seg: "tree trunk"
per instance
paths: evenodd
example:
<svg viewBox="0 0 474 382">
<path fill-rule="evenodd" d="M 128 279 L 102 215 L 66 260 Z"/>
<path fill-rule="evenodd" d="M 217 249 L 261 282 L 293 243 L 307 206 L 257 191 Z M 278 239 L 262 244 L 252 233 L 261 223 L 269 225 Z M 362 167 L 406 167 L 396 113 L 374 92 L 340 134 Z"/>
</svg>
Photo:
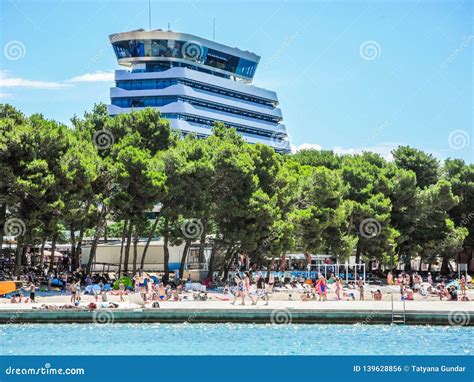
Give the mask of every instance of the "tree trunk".
<svg viewBox="0 0 474 382">
<path fill-rule="evenodd" d="M 128 271 L 129 259 L 130 251 L 131 241 L 133 226 L 132 221 L 130 221 L 127 235 L 127 241 L 125 249 L 124 268 L 124 274 L 127 275 L 128 275 Z"/>
<path fill-rule="evenodd" d="M 444 254 L 442 257 L 442 264 L 440 269 L 440 273 L 444 275 L 447 275 L 448 273 L 448 261 L 446 256 Z"/>
<path fill-rule="evenodd" d="M 77 262 L 76 257 L 76 245 L 74 224 L 75 223 L 71 222 L 70 227 L 70 233 L 71 253 L 71 263 L 73 272 L 75 269 L 76 271 L 76 266 Z"/>
<path fill-rule="evenodd" d="M 4 226 L 6 219 L 6 215 L 7 205 L 5 199 L 0 206 L 0 254 L 3 253 L 3 249 L 4 231 Z M 3 197 L 5 195 L 3 190 L 2 189 L 2 193 Z"/>
<path fill-rule="evenodd" d="M 52 237 L 51 252 L 51 254 L 49 266 L 49 272 L 52 272 L 54 267 L 54 258 L 56 246 L 57 237 L 57 233 L 55 232 Z"/>
<path fill-rule="evenodd" d="M 93 262 L 95 261 L 97 246 L 98 246 L 98 242 L 100 238 L 100 232 L 102 224 L 102 220 L 105 215 L 104 216 L 105 210 L 105 206 L 103 206 L 100 213 L 99 214 L 97 222 L 95 229 L 95 233 L 93 241 L 91 245 L 90 255 L 88 261 L 86 269 L 86 274 L 90 274 L 92 267 Z"/>
<path fill-rule="evenodd" d="M 40 250 L 40 268 L 43 273 L 44 270 L 44 251 L 46 242 L 46 238 L 44 237 L 42 240 Z"/>
<path fill-rule="evenodd" d="M 143 252 L 141 260 L 141 266 L 140 264 L 141 269 L 144 269 L 145 259 L 149 246 L 153 238 L 157 228 L 159 221 L 159 214 L 157 214 L 155 221 L 153 225 L 150 233 L 148 238 L 144 249 Z"/>
<path fill-rule="evenodd" d="M 207 278 L 212 277 L 214 270 L 214 266 L 216 254 L 217 250 L 215 245 L 212 245 L 211 254 L 209 261 L 208 269 L 208 273 Z"/>
<path fill-rule="evenodd" d="M 120 255 L 119 259 L 118 272 L 119 278 L 121 274 L 121 269 L 122 265 L 123 257 L 124 244 L 126 236 L 128 224 L 128 220 L 124 220 L 124 225 L 122 233 L 121 242 Z"/>
<path fill-rule="evenodd" d="M 227 262 L 229 261 L 229 257 L 231 257 L 231 254 L 235 246 L 229 246 L 224 256 L 223 262 L 219 270 L 218 274 L 219 278 L 224 272 L 226 267 Z"/>
<path fill-rule="evenodd" d="M 135 231 L 133 239 L 133 269 L 132 273 L 135 274 L 137 270 L 137 261 L 138 255 L 137 244 L 138 246 L 139 237 L 138 226 L 135 226 Z"/>
<path fill-rule="evenodd" d="M 207 219 L 205 218 L 201 219 L 201 220 L 203 227 L 200 238 L 199 253 L 199 260 L 204 259 L 204 252 L 206 243 L 207 223 Z"/>
<path fill-rule="evenodd" d="M 104 242 L 108 243 L 108 228 L 107 219 L 105 219 L 104 224 Z M 105 213 L 106 215 L 106 212 Z"/>
<path fill-rule="evenodd" d="M 17 244 L 15 260 L 15 268 L 14 273 L 18 278 L 21 274 L 22 258 L 23 248 L 23 244 L 20 238 L 17 238 Z"/>
<path fill-rule="evenodd" d="M 358 264 L 360 263 L 362 248 L 361 240 L 360 237 L 357 243 L 356 250 L 356 254 L 355 263 Z"/>
<path fill-rule="evenodd" d="M 179 275 L 180 279 L 182 279 L 184 274 L 184 269 L 189 249 L 191 245 L 191 239 L 190 241 L 189 239 L 185 241 L 185 245 L 183 251 L 181 259 L 179 271 Z"/>
<path fill-rule="evenodd" d="M 405 272 L 410 272 L 412 271 L 411 262 L 411 255 L 407 255 L 406 259 L 405 260 L 405 265 L 404 263 L 405 267 L 404 268 Z"/>
<path fill-rule="evenodd" d="M 76 262 L 75 266 L 77 270 L 81 265 L 82 247 L 83 238 L 84 234 L 84 221 L 82 221 L 80 227 L 79 236 L 77 242 L 76 251 L 75 249 L 76 257 Z"/>
<path fill-rule="evenodd" d="M 225 267 L 224 272 L 224 280 L 227 280 L 229 271 L 230 271 L 230 267 L 231 267 L 235 259 L 239 252 L 238 251 L 234 251 L 229 261 Z"/>
<path fill-rule="evenodd" d="M 164 233 L 163 235 L 164 239 L 164 248 L 163 246 L 164 252 L 164 275 L 163 280 L 166 284 L 167 283 L 169 279 L 169 250 L 168 246 L 169 240 L 169 231 L 168 233 L 169 227 L 169 222 L 168 218 L 165 218 Z"/>
</svg>

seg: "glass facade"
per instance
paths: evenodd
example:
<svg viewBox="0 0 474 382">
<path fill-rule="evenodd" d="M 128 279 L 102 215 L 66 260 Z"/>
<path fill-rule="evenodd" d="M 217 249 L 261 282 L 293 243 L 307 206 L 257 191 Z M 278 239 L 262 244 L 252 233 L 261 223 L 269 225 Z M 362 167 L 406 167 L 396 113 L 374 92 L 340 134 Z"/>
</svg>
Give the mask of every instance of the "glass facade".
<svg viewBox="0 0 474 382">
<path fill-rule="evenodd" d="M 139 57 L 172 58 L 177 58 L 182 59 L 240 75 L 250 78 L 252 78 L 255 72 L 257 63 L 210 48 L 204 46 L 197 42 L 190 41 L 168 40 L 160 40 L 150 39 L 148 40 L 129 40 L 114 42 L 112 44 L 116 55 L 118 59 Z"/>
<path fill-rule="evenodd" d="M 166 88 L 170 86 L 178 84 L 178 79 L 147 79 L 145 80 L 140 80 L 116 81 L 116 87 L 127 90 L 140 90 L 161 89 Z"/>
<path fill-rule="evenodd" d="M 155 107 L 164 106 L 174 102 L 178 102 L 179 98 L 177 97 L 131 97 L 129 98 L 111 98 L 112 105 L 124 108 L 145 107 Z"/>
<path fill-rule="evenodd" d="M 210 111 L 214 110 L 226 113 L 238 115 L 265 121 L 278 123 L 281 118 L 262 114 L 244 109 L 241 109 L 229 106 L 223 103 L 217 103 L 185 96 L 146 96 L 142 97 L 134 97 L 112 98 L 112 105 L 128 108 L 137 107 L 155 107 L 164 106 L 174 102 L 185 102 L 192 105 L 206 109 Z"/>
<path fill-rule="evenodd" d="M 161 116 L 172 121 L 172 126 L 181 130 L 183 135 L 196 131 L 199 137 L 208 137 L 215 122 L 219 121 L 241 133 L 247 141 L 253 143 L 259 142 L 273 146 L 278 152 L 289 152 L 290 148 L 289 144 L 283 147 L 275 141 L 276 134 L 286 136 L 285 129 L 275 93 L 261 88 L 251 87 L 250 83 L 254 75 L 259 59 L 257 55 L 234 48 L 224 46 L 193 36 L 171 32 L 139 30 L 111 36 L 110 40 L 120 65 L 129 66 L 129 72 L 116 72 L 116 88 L 111 90 L 111 103 L 109 110 L 111 115 L 147 107 L 157 108 L 162 112 Z M 116 41 L 117 35 L 121 35 L 126 40 Z M 176 69 L 177 67 L 191 70 Z"/>
<path fill-rule="evenodd" d="M 163 113 L 161 116 L 166 119 L 178 119 L 183 120 L 201 125 L 209 126 L 210 129 L 214 124 L 215 120 L 201 117 L 201 116 L 185 114 Z M 265 137 L 270 138 L 274 136 L 274 133 L 271 131 L 266 131 L 250 127 L 244 125 L 236 124 L 225 122 L 225 125 L 234 128 L 239 132 L 244 132 L 252 135 L 256 137 Z"/>
<path fill-rule="evenodd" d="M 181 78 L 179 79 L 148 79 L 124 80 L 116 81 L 116 87 L 127 90 L 142 90 L 163 89 L 176 84 L 182 84 L 196 89 L 200 89 L 211 93 L 223 95 L 259 104 L 259 105 L 266 106 L 273 109 L 276 106 L 274 102 L 260 98 L 255 97 L 248 94 L 240 93 L 227 89 L 221 88 L 207 84 L 200 83 L 186 79 Z"/>
</svg>

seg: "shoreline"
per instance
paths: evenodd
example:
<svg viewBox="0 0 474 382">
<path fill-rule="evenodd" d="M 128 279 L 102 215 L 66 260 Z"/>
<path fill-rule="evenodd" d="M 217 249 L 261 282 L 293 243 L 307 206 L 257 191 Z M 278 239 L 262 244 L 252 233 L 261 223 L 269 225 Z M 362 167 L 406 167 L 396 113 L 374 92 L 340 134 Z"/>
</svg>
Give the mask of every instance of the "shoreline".
<svg viewBox="0 0 474 382">
<path fill-rule="evenodd" d="M 0 304 L 0 324 L 47 323 L 89 323 L 101 324 L 124 323 L 214 323 L 297 324 L 392 324 L 392 310 L 390 301 L 337 301 L 315 302 L 287 301 L 271 301 L 268 306 L 262 305 L 231 306 L 227 301 L 188 301 L 184 302 L 160 302 L 160 308 L 151 308 L 150 303 L 144 307 L 126 302 L 120 303 L 118 308 L 99 308 L 95 310 L 89 310 L 85 308 L 67 309 L 38 309 L 42 304 L 25 304 L 21 308 L 12 304 Z M 405 305 L 405 320 L 396 324 L 419 325 L 474 326 L 474 306 L 460 302 L 409 301 Z M 403 313 L 403 304 L 397 300 L 394 304 L 394 314 Z"/>
</svg>

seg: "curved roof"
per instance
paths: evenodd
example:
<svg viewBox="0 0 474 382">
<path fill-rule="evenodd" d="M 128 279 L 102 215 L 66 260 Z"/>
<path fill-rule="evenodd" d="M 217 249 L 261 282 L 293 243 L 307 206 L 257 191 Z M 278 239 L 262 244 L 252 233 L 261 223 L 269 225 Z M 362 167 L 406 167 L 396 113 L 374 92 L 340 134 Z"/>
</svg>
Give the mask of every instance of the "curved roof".
<svg viewBox="0 0 474 382">
<path fill-rule="evenodd" d="M 191 41 L 196 42 L 202 45 L 219 51 L 225 53 L 236 56 L 258 63 L 261 57 L 249 51 L 244 51 L 236 47 L 231 47 L 190 34 L 170 31 L 157 30 L 147 31 L 143 29 L 139 29 L 133 31 L 117 33 L 109 35 L 109 39 L 111 43 L 129 40 L 148 40 L 152 39 L 163 40 L 174 40 Z"/>
</svg>

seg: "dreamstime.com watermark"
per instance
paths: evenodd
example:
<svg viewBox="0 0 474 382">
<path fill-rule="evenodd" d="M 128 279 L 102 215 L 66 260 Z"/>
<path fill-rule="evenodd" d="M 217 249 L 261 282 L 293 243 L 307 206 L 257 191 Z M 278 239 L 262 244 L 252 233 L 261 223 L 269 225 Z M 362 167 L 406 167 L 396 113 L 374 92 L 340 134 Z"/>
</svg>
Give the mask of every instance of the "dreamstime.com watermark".
<svg viewBox="0 0 474 382">
<path fill-rule="evenodd" d="M 271 312 L 270 319 L 271 324 L 278 325 L 287 325 L 292 323 L 292 314 L 288 309 L 284 308 L 285 309 L 276 309 Z"/>
<path fill-rule="evenodd" d="M 359 232 L 361 236 L 367 239 L 369 239 L 373 238 L 377 236 L 381 233 L 382 228 L 381 224 L 377 219 L 371 218 L 366 218 L 360 223 L 359 228 Z"/>
<path fill-rule="evenodd" d="M 23 368 L 14 367 L 10 366 L 5 369 L 5 375 L 72 375 L 70 376 L 79 375 L 85 375 L 85 368 L 53 368 L 50 363 L 45 363 L 45 365 L 41 367 L 35 368 L 29 368 L 21 367 Z"/>
<path fill-rule="evenodd" d="M 464 37 L 462 42 L 448 57 L 444 62 L 440 65 L 441 69 L 446 69 L 448 65 L 452 63 L 474 40 L 474 35 L 472 34 Z"/>
</svg>

